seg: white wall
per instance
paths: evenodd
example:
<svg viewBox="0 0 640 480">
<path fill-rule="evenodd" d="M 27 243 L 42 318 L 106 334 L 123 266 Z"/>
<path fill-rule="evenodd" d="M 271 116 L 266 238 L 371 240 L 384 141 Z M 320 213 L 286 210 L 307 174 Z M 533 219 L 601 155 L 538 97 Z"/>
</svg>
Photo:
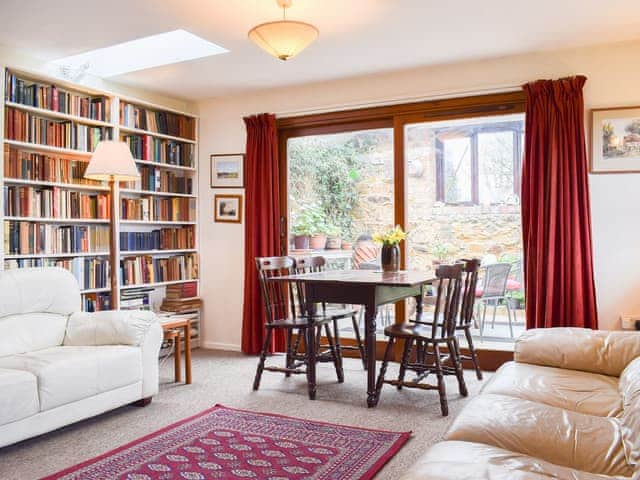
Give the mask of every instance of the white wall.
<svg viewBox="0 0 640 480">
<path fill-rule="evenodd" d="M 209 154 L 243 152 L 245 147 L 245 132 L 242 116 L 264 112 L 287 114 L 337 109 L 372 103 L 394 102 L 403 99 L 419 99 L 512 88 L 525 82 L 541 78 L 554 78 L 581 73 L 589 78 L 584 90 L 586 108 L 632 105 L 640 105 L 640 41 L 621 44 L 514 56 L 490 60 L 438 66 L 258 92 L 226 98 L 203 101 L 197 105 L 201 119 L 200 169 L 203 173 L 209 169 Z M 601 328 L 618 328 L 620 313 L 640 313 L 640 248 L 637 244 L 640 236 L 640 203 L 638 199 L 640 175 L 636 174 L 590 175 L 596 284 Z M 202 292 L 205 300 L 204 345 L 211 347 L 239 349 L 241 337 L 244 239 L 242 225 L 212 223 L 212 206 L 214 190 L 210 189 L 208 174 L 200 177 L 202 260 Z"/>
</svg>

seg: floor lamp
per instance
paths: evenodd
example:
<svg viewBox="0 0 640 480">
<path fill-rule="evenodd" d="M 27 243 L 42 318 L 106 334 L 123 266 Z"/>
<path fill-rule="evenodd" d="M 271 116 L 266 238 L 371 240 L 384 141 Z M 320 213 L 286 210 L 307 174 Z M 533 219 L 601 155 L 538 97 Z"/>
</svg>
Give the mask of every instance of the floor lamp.
<svg viewBox="0 0 640 480">
<path fill-rule="evenodd" d="M 85 178 L 95 180 L 108 181 L 110 192 L 111 210 L 110 221 L 110 268 L 111 308 L 116 311 L 119 307 L 119 301 L 117 276 L 119 269 L 119 264 L 117 244 L 117 227 L 120 213 L 119 196 L 119 182 L 137 180 L 140 175 L 127 143 L 115 141 L 102 141 L 97 146 L 92 156 L 84 175 Z"/>
</svg>

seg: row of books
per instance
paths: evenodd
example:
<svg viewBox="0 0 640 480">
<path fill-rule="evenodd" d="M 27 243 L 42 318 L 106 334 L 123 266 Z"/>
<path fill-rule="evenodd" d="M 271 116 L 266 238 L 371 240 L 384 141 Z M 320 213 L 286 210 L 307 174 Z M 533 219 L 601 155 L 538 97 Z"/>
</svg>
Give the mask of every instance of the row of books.
<svg viewBox="0 0 640 480">
<path fill-rule="evenodd" d="M 120 249 L 124 251 L 159 250 L 184 249 L 195 249 L 195 230 L 193 226 L 185 226 L 187 227 L 157 229 L 149 232 L 139 231 L 120 232 Z"/>
<path fill-rule="evenodd" d="M 109 287 L 110 277 L 110 267 L 108 259 L 104 259 L 80 257 L 69 259 L 58 259 L 44 258 L 22 259 L 13 259 L 5 260 L 5 269 L 36 267 L 49 267 L 53 266 L 67 269 L 75 276 L 81 289 L 97 289 Z"/>
<path fill-rule="evenodd" d="M 4 254 L 17 254 L 21 255 L 34 254 L 57 254 L 103 252 L 109 252 L 109 227 L 100 225 L 80 225 L 62 226 L 26 221 L 4 221 Z"/>
<path fill-rule="evenodd" d="M 195 119 L 187 116 L 165 111 L 157 111 L 151 110 L 128 103 L 120 102 L 120 124 L 127 127 L 141 129 L 163 134 L 195 140 Z"/>
<path fill-rule="evenodd" d="M 109 292 L 98 292 L 94 293 L 88 293 L 82 296 L 82 307 L 83 311 L 88 312 L 93 312 L 107 310 L 111 310 L 111 296 Z"/>
<path fill-rule="evenodd" d="M 27 81 L 18 77 L 7 70 L 5 78 L 5 96 L 8 101 L 30 106 L 101 121 L 106 121 L 110 107 L 110 99 L 103 96 L 91 96 L 73 93 L 60 89 L 56 86 Z"/>
<path fill-rule="evenodd" d="M 49 119 L 11 108 L 5 108 L 6 118 L 5 118 L 7 138 L 12 140 L 75 150 L 83 152 L 93 152 L 100 141 L 111 138 L 111 129 L 104 127 L 96 127 L 78 124 L 71 121 L 62 121 Z"/>
<path fill-rule="evenodd" d="M 193 179 L 188 177 L 181 176 L 171 171 L 165 170 L 150 166 L 139 165 L 140 179 L 132 182 L 123 182 L 122 188 L 159 192 L 163 192 L 191 194 L 193 190 Z"/>
<path fill-rule="evenodd" d="M 125 135 L 121 138 L 129 147 L 134 158 L 141 160 L 150 161 L 162 164 L 190 167 L 194 167 L 194 159 L 195 151 L 194 144 L 185 143 L 169 140 L 157 138 L 147 135 Z"/>
<path fill-rule="evenodd" d="M 123 290 L 120 295 L 120 310 L 151 310 L 150 295 L 154 288 L 138 288 L 136 289 L 131 289 Z"/>
<path fill-rule="evenodd" d="M 148 196 L 134 199 L 130 198 L 125 198 L 121 199 L 122 208 L 121 217 L 124 220 L 157 221 L 194 221 L 196 212 L 196 203 L 194 198 L 177 197 L 169 198 L 160 198 Z"/>
<path fill-rule="evenodd" d="M 198 296 L 197 282 L 194 281 L 171 285 L 166 287 L 165 297 L 161 305 L 160 309 L 169 312 L 179 312 L 177 313 L 199 310 L 201 306 L 201 300 Z"/>
<path fill-rule="evenodd" d="M 86 193 L 61 189 L 57 187 L 11 186 L 4 186 L 5 215 L 12 217 L 61 218 L 74 219 L 110 219 L 110 207 L 108 194 Z"/>
<path fill-rule="evenodd" d="M 124 258 L 121 262 L 121 280 L 123 285 L 135 285 L 151 283 L 184 280 L 189 280 L 198 278 L 198 254 L 185 254 L 166 258 L 155 258 L 151 256 L 137 256 Z"/>
<path fill-rule="evenodd" d="M 9 145 L 5 145 L 4 150 L 5 154 L 4 169 L 4 174 L 6 178 L 36 181 L 56 182 L 72 184 L 95 185 L 101 185 L 101 182 L 84 178 L 84 173 L 88 164 L 88 161 L 52 154 L 44 154 L 21 150 Z"/>
</svg>

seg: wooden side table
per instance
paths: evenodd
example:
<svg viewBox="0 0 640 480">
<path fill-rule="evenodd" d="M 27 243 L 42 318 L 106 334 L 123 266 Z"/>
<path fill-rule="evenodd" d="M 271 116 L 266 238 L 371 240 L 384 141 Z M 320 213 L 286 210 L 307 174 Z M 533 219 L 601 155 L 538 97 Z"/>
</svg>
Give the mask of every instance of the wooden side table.
<svg viewBox="0 0 640 480">
<path fill-rule="evenodd" d="M 164 333 L 164 339 L 174 341 L 174 374 L 176 382 L 181 382 L 181 354 L 180 350 L 181 340 L 181 335 L 184 339 L 185 355 L 185 384 L 192 384 L 191 361 L 191 319 L 180 319 L 161 323 Z"/>
</svg>

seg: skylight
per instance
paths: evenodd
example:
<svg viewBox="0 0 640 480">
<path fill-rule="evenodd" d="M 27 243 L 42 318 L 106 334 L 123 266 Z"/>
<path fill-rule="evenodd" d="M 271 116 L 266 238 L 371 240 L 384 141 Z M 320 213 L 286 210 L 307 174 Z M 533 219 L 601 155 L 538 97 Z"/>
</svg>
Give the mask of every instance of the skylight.
<svg viewBox="0 0 640 480">
<path fill-rule="evenodd" d="M 182 62 L 228 52 L 225 48 L 208 41 L 182 29 L 176 30 L 149 36 L 103 48 L 93 50 L 83 53 L 54 60 L 52 63 L 67 68 L 82 70 L 100 77 L 109 77 L 160 66 Z"/>
</svg>

